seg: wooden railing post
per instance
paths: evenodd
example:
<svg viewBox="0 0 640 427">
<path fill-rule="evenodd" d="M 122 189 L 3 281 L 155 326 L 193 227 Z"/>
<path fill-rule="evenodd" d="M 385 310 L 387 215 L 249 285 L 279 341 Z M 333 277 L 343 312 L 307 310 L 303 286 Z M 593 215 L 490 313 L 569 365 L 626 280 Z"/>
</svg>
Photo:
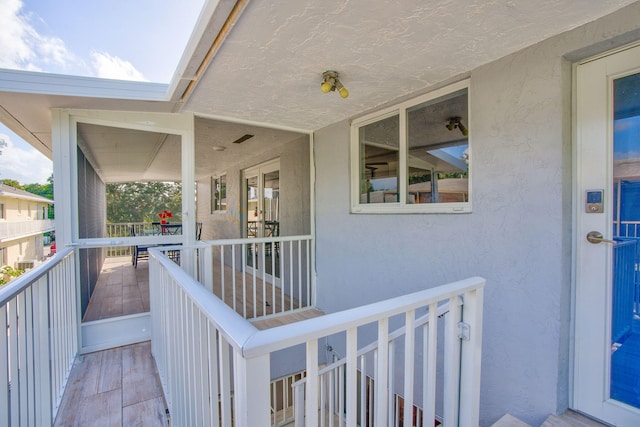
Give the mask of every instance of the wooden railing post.
<svg viewBox="0 0 640 427">
<path fill-rule="evenodd" d="M 270 355 L 266 354 L 249 359 L 243 357 L 239 351 L 234 351 L 234 381 L 235 385 L 234 398 L 234 412 L 236 425 L 240 427 L 266 427 L 270 426 Z"/>
<path fill-rule="evenodd" d="M 464 334 L 461 344 L 461 357 L 459 423 L 460 427 L 475 427 L 479 425 L 481 358 L 483 303 L 483 293 L 484 289 L 480 287 L 464 294 L 464 304 L 462 312 L 462 323 L 469 326 L 468 334 Z"/>
</svg>

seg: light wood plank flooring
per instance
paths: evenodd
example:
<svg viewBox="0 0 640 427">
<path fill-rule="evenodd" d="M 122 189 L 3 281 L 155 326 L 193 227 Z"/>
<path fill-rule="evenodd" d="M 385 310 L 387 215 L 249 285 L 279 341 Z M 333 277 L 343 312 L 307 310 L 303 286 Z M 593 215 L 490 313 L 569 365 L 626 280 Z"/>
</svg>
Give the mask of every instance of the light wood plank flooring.
<svg viewBox="0 0 640 427">
<path fill-rule="evenodd" d="M 106 258 L 95 288 L 84 316 L 83 321 L 91 321 L 126 315 L 141 313 L 149 311 L 149 299 L 148 262 L 140 262 L 137 269 L 131 265 L 131 256 Z"/>
<path fill-rule="evenodd" d="M 54 425 L 58 427 L 77 426 L 167 426 L 164 397 L 158 376 L 155 363 L 150 350 L 150 342 L 138 344 L 92 353 L 78 357 L 75 362 Z"/>
<path fill-rule="evenodd" d="M 224 294 L 223 290 L 223 275 L 219 273 L 221 269 L 219 261 L 214 261 L 214 275 L 213 292 L 229 306 L 233 308 L 239 314 L 249 319 L 257 317 L 278 314 L 286 310 L 290 311 L 305 307 L 299 300 L 292 298 L 278 286 L 273 286 L 267 280 L 263 281 L 261 276 L 255 276 L 235 270 L 230 265 L 224 265 Z M 246 304 L 242 301 L 246 297 Z M 288 284 L 285 282 L 285 289 Z M 235 286 L 235 295 L 233 291 Z"/>
</svg>

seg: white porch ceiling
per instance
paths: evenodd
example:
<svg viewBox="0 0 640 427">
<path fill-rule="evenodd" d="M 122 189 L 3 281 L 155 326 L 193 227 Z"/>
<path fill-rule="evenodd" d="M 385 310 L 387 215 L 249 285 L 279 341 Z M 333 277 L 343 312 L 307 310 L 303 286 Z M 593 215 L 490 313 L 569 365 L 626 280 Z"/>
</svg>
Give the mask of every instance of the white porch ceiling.
<svg viewBox="0 0 640 427">
<path fill-rule="evenodd" d="M 635 0 L 442 0 L 382 1 L 360 0 L 281 0 L 250 2 L 184 108 L 206 114 L 220 115 L 310 130 L 314 130 L 372 109 L 398 98 L 420 91 L 528 46 L 612 12 Z M 335 93 L 324 94 L 320 92 L 321 73 L 327 69 L 337 70 L 350 95 L 345 101 Z"/>
</svg>

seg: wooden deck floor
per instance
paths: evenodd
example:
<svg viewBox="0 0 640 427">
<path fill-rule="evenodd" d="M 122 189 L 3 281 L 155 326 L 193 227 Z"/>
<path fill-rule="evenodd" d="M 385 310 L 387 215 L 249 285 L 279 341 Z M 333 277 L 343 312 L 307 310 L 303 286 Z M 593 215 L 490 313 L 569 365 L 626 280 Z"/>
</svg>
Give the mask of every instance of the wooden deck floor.
<svg viewBox="0 0 640 427">
<path fill-rule="evenodd" d="M 148 262 L 140 262 L 137 269 L 132 266 L 130 256 L 106 258 L 93 293 L 82 321 L 91 321 L 126 315 L 142 313 L 149 311 L 149 285 Z"/>
<path fill-rule="evenodd" d="M 85 426 L 107 426 L 111 427 L 126 426 L 168 426 L 165 411 L 166 406 L 155 363 L 150 350 L 150 342 L 138 344 L 92 353 L 77 358 L 71 373 L 54 426 L 58 427 Z"/>
</svg>

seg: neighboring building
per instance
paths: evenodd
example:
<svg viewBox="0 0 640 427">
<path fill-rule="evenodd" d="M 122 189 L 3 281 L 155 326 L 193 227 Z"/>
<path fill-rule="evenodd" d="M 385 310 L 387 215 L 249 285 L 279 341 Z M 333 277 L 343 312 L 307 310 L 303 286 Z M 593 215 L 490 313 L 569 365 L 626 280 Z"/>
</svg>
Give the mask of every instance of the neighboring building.
<svg viewBox="0 0 640 427">
<path fill-rule="evenodd" d="M 486 279 L 481 327 L 466 335 L 461 321 L 458 342 L 482 335 L 482 361 L 464 360 L 481 371 L 479 423 L 487 427 L 508 412 L 535 426 L 570 407 L 617 426 L 640 426 L 639 360 L 619 372 L 615 362 L 630 346 L 611 331 L 617 290 L 612 283 L 619 245 L 614 240 L 614 160 L 637 157 L 640 147 L 617 147 L 618 130 L 635 127 L 640 116 L 640 2 L 610 1 L 399 2 L 287 1 L 277 2 L 208 2 L 171 86 L 0 70 L 0 111 L 8 126 L 54 160 L 57 251 L 72 251 L 82 287 L 81 304 L 87 306 L 107 246 L 168 243 L 195 244 L 195 222 L 203 222 L 202 240 L 310 234 L 312 261 L 280 266 L 282 271 L 313 269 L 313 303 L 329 315 L 478 275 Z M 210 377 L 230 395 L 229 376 L 201 369 L 199 356 L 229 361 L 232 346 L 234 366 L 246 370 L 235 376 L 234 403 L 250 415 L 242 396 L 269 392 L 265 382 L 323 354 L 345 350 L 330 337 L 320 342 L 309 339 L 306 352 L 258 353 L 260 334 L 238 320 L 222 305 L 198 318 L 201 305 L 187 300 L 181 288 L 162 300 L 172 309 L 155 313 L 179 339 L 159 337 L 153 345 L 160 363 L 185 352 L 185 360 L 172 366 L 175 413 L 200 414 L 195 406 L 211 401 L 218 419 L 217 391 L 182 393 L 181 385 Z M 146 180 L 182 181 L 183 236 L 141 236 L 110 241 L 105 236 L 105 184 Z M 324 70 L 335 67 L 352 95 L 347 99 L 319 90 Z M 388 384 L 395 393 L 422 396 L 422 372 Z M 620 337 L 637 331 L 638 301 L 630 301 Z M 78 351 L 90 351 L 83 345 L 108 329 L 91 332 L 86 321 L 77 332 Z M 414 359 L 403 359 L 401 344 L 377 359 L 400 367 Z M 221 271 L 238 252 L 258 270 L 254 250 L 221 252 Z M 623 397 L 612 384 L 621 379 L 630 383 Z M 247 341 L 226 345 L 234 331 Z M 637 260 L 632 257 L 626 265 L 633 279 Z M 379 369 L 376 385 L 392 381 Z M 122 322 L 114 330 L 123 334 L 134 328 Z M 262 243 L 263 253 L 285 247 Z M 174 273 L 165 269 L 149 287 Z M 342 335 L 364 339 L 354 327 Z M 353 371 L 346 376 L 352 392 L 356 388 Z M 386 318 L 380 330 L 388 332 L 394 323 Z M 195 332 L 184 328 L 209 322 Z M 356 360 L 354 345 L 344 352 Z M 183 273 L 180 279 L 199 291 Z M 296 337 L 309 333 L 301 326 Z"/>
<path fill-rule="evenodd" d="M 54 221 L 48 218 L 48 209 L 55 202 L 44 197 L 0 183 L 0 265 L 7 265 L 13 268 L 21 270 L 32 268 L 40 263 L 45 257 L 44 250 L 44 233 L 54 231 Z"/>
</svg>

